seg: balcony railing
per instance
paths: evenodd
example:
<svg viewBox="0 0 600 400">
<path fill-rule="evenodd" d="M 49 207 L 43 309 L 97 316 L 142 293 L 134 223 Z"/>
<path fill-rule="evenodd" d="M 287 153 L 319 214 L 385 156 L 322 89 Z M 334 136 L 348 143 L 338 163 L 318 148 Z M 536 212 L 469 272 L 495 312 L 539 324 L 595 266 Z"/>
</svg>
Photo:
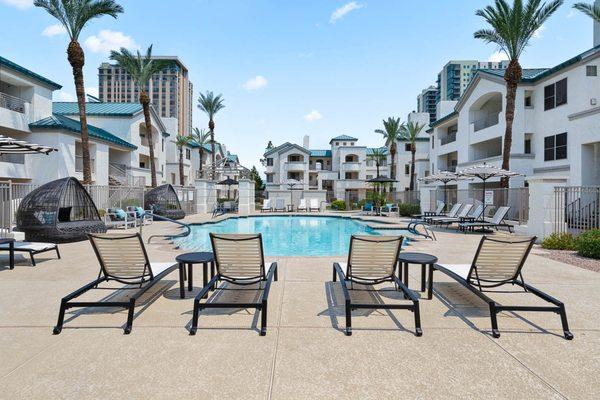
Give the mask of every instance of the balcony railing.
<svg viewBox="0 0 600 400">
<path fill-rule="evenodd" d="M 447 133 L 446 136 L 442 137 L 441 140 L 441 145 L 443 145 L 457 141 L 456 140 L 456 132 L 449 132 L 451 133 Z"/>
<path fill-rule="evenodd" d="M 479 131 L 494 125 L 498 124 L 499 120 L 499 114 L 489 114 L 483 118 L 480 119 L 473 122 L 475 132 Z"/>
<path fill-rule="evenodd" d="M 83 156 L 77 155 L 75 157 L 75 171 L 78 172 L 83 172 Z M 95 170 L 95 158 L 91 158 L 90 160 L 91 166 L 91 172 L 93 173 L 97 172 Z"/>
<path fill-rule="evenodd" d="M 20 98 L 13 96 L 0 92 L 0 107 L 24 114 L 25 112 L 25 107 L 26 101 Z"/>
<path fill-rule="evenodd" d="M 24 164 L 25 160 L 25 158 L 24 154 L 1 154 L 0 157 L 0 162 L 7 162 L 15 164 Z"/>
</svg>

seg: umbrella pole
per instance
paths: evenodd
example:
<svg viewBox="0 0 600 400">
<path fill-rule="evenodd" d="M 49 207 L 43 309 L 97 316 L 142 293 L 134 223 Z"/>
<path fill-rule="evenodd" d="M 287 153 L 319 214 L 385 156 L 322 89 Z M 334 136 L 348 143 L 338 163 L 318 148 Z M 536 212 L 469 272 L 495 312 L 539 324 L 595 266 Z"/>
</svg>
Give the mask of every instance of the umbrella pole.
<svg viewBox="0 0 600 400">
<path fill-rule="evenodd" d="M 485 200 L 485 193 L 486 183 L 486 179 L 482 179 L 483 181 L 483 194 L 482 198 L 483 202 L 483 210 L 481 216 L 481 220 L 484 221 L 485 221 L 485 211 L 486 207 Z"/>
</svg>

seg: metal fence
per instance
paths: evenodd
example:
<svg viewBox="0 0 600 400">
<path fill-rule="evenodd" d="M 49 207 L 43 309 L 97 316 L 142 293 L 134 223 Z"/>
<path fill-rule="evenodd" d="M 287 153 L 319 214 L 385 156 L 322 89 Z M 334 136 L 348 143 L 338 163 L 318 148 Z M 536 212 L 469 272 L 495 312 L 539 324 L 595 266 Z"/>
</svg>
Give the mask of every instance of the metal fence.
<svg viewBox="0 0 600 400">
<path fill-rule="evenodd" d="M 416 205 L 420 204 L 420 191 L 403 191 L 399 192 L 392 192 L 392 195 L 395 201 L 396 202 L 402 204 L 411 204 Z"/>
<path fill-rule="evenodd" d="M 554 232 L 559 233 L 566 233 L 578 234 L 587 230 L 600 229 L 600 187 L 554 187 L 555 201 L 555 215 Z"/>
<path fill-rule="evenodd" d="M 487 196 L 490 203 L 486 204 L 485 212 L 486 216 L 492 216 L 498 207 L 506 206 L 510 207 L 507 215 L 507 219 L 521 224 L 527 222 L 529 218 L 529 192 L 528 188 L 498 188 L 494 189 L 486 189 L 486 192 L 491 192 L 491 197 Z M 432 189 L 430 193 L 430 210 L 434 210 L 439 202 L 444 202 L 447 210 L 456 203 L 467 204 L 473 204 L 475 207 L 483 203 L 485 192 L 481 189 L 446 189 L 440 188 L 438 189 Z"/>
<path fill-rule="evenodd" d="M 92 185 L 84 185 L 84 186 L 99 210 L 110 208 L 125 208 L 129 206 L 144 206 L 144 197 L 146 188 L 138 186 L 114 186 Z M 0 182 L 0 235 L 5 235 L 11 231 L 15 223 L 16 213 L 23 198 L 41 185 L 25 183 L 20 183 Z M 194 214 L 197 212 L 196 201 L 196 189 L 193 187 L 188 187 L 174 186 L 183 210 L 188 214 Z"/>
</svg>

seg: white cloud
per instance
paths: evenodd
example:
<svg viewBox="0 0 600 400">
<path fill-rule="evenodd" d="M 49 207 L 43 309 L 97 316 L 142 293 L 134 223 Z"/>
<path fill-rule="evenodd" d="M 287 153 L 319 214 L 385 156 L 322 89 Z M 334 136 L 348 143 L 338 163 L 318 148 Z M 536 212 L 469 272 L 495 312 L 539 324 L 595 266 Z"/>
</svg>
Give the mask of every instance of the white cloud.
<svg viewBox="0 0 600 400">
<path fill-rule="evenodd" d="M 543 38 L 543 33 L 546 29 L 545 25 L 541 25 L 533 34 L 532 37 L 536 39 L 540 39 Z"/>
<path fill-rule="evenodd" d="M 344 17 L 349 13 L 354 10 L 356 10 L 365 7 L 361 4 L 359 4 L 355 1 L 350 1 L 352 2 L 347 3 L 341 7 L 335 10 L 331 15 L 330 19 L 330 23 L 334 24 L 335 23 L 340 19 Z"/>
<path fill-rule="evenodd" d="M 23 10 L 26 9 L 31 8 L 33 5 L 33 0 L 0 0 L 1 3 L 18 8 Z"/>
<path fill-rule="evenodd" d="M 570 9 L 566 16 L 566 18 L 571 18 L 575 16 L 576 14 L 574 10 L 575 9 Z"/>
<path fill-rule="evenodd" d="M 300 52 L 302 53 L 298 53 L 297 57 L 300 59 L 307 59 L 312 58 L 314 57 L 314 53 L 310 52 Z"/>
<path fill-rule="evenodd" d="M 93 35 L 87 38 L 84 42 L 85 47 L 92 52 L 97 53 L 108 53 L 112 50 L 118 50 L 122 47 L 129 49 L 137 49 L 140 47 L 131 36 L 128 36 L 119 31 L 105 30 L 101 30 L 97 35 Z"/>
<path fill-rule="evenodd" d="M 488 59 L 488 61 L 493 62 L 497 62 L 504 61 L 509 59 L 507 55 L 502 51 L 495 51 Z"/>
<path fill-rule="evenodd" d="M 65 27 L 61 24 L 54 24 L 45 28 L 42 32 L 42 36 L 51 37 L 66 34 L 67 32 Z"/>
<path fill-rule="evenodd" d="M 99 91 L 97 87 L 88 87 L 86 88 L 85 89 L 85 93 L 89 95 L 93 96 L 97 98 L 99 97 Z"/>
<path fill-rule="evenodd" d="M 321 120 L 323 117 L 320 112 L 316 110 L 312 110 L 311 112 L 304 116 L 304 119 L 307 121 L 311 122 L 319 120 Z"/>
<path fill-rule="evenodd" d="M 71 93 L 61 90 L 57 92 L 54 92 L 53 96 L 53 100 L 56 101 L 67 102 L 71 102 L 76 101 L 76 96 Z"/>
<path fill-rule="evenodd" d="M 263 88 L 268 84 L 268 82 L 266 78 L 260 75 L 257 76 L 246 81 L 242 86 L 244 89 L 249 90 L 255 90 Z"/>
</svg>

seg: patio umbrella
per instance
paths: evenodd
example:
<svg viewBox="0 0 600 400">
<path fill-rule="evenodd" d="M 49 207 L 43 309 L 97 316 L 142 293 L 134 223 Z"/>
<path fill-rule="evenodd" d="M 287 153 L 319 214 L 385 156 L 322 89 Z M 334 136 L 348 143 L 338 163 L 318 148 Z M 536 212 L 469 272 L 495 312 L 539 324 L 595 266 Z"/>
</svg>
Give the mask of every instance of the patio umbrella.
<svg viewBox="0 0 600 400">
<path fill-rule="evenodd" d="M 232 185 L 236 185 L 240 184 L 235 180 L 228 177 L 224 180 L 217 183 L 220 185 L 227 185 L 228 189 L 227 190 L 227 197 L 229 200 L 230 196 L 230 188 Z"/>
<path fill-rule="evenodd" d="M 512 171 L 505 170 L 494 166 L 484 163 L 479 165 L 475 165 L 465 169 L 458 172 L 457 173 L 458 176 L 474 178 L 478 178 L 482 180 L 483 184 L 482 201 L 483 207 L 483 211 L 481 215 L 481 219 L 483 219 L 485 215 L 485 210 L 486 206 L 485 201 L 485 191 L 486 181 L 492 178 L 498 177 L 500 178 L 509 177 L 519 176 L 523 175 Z"/>
<path fill-rule="evenodd" d="M 471 180 L 474 178 L 460 176 L 456 173 L 448 171 L 438 171 L 437 173 L 424 177 L 417 179 L 420 181 L 427 183 L 440 182 L 444 184 L 444 209 L 446 208 L 447 198 L 447 191 L 446 187 L 449 182 L 463 180 Z"/>
<path fill-rule="evenodd" d="M 0 154 L 46 154 L 46 155 L 54 151 L 57 151 L 57 149 L 50 147 L 36 144 L 32 144 L 25 141 L 13 139 L 13 138 L 2 135 L 0 135 Z"/>
</svg>

